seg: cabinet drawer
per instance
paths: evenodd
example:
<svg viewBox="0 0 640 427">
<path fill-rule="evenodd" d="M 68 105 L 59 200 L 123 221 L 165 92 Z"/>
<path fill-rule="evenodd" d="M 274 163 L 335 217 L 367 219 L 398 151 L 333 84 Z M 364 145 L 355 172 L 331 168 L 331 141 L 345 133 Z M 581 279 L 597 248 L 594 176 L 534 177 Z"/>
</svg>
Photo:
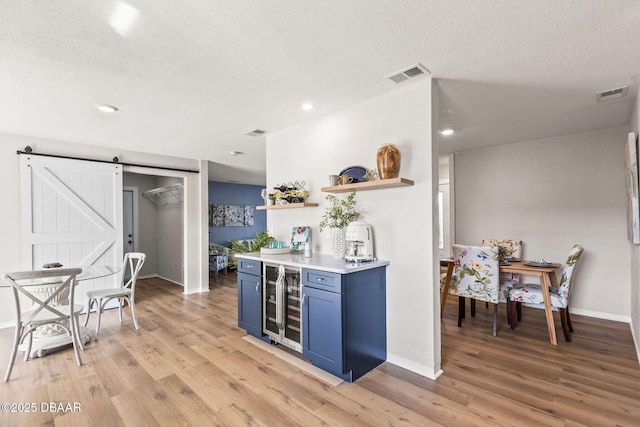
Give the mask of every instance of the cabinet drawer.
<svg viewBox="0 0 640 427">
<path fill-rule="evenodd" d="M 261 276 L 262 274 L 262 263 L 259 261 L 250 260 L 241 258 L 238 258 L 238 270 L 239 272 L 251 274 Z"/>
<path fill-rule="evenodd" d="M 303 269 L 303 285 L 319 289 L 321 289 L 338 293 L 342 293 L 342 275 L 338 273 L 334 273 L 317 270 Z"/>
</svg>

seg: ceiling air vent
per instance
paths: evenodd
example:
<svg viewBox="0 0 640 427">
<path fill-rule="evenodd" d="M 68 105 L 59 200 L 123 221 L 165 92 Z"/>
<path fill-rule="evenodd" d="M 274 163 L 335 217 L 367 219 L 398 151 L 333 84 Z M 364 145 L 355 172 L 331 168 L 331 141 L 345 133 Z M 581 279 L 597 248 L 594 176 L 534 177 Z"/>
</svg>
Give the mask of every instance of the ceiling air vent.
<svg viewBox="0 0 640 427">
<path fill-rule="evenodd" d="M 405 70 L 397 72 L 385 77 L 397 84 L 399 84 L 406 81 L 410 79 L 416 78 L 425 75 L 430 74 L 429 70 L 428 70 L 422 65 L 418 63 L 411 67 Z"/>
<path fill-rule="evenodd" d="M 601 92 L 597 93 L 596 100 L 598 102 L 602 102 L 607 101 L 624 98 L 628 92 L 629 86 L 624 86 L 626 87 L 622 87 Z"/>
<path fill-rule="evenodd" d="M 265 130 L 260 129 L 256 129 L 252 131 L 245 134 L 253 137 L 257 137 L 265 135 L 268 132 Z"/>
</svg>

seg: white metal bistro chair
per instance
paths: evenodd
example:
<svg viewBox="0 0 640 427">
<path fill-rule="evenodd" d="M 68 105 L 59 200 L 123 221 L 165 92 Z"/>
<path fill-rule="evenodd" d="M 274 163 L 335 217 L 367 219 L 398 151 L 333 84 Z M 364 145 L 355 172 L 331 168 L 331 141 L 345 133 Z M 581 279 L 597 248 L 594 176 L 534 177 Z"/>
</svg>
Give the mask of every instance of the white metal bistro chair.
<svg viewBox="0 0 640 427">
<path fill-rule="evenodd" d="M 81 342 L 77 316 L 82 312 L 83 305 L 74 303 L 74 293 L 76 282 L 76 276 L 82 272 L 81 268 L 56 269 L 7 273 L 1 275 L 2 279 L 10 284 L 14 295 L 16 315 L 16 325 L 13 345 L 9 362 L 4 378 L 5 383 L 10 379 L 11 374 L 19 346 L 27 339 L 24 361 L 27 361 L 31 352 L 33 340 L 33 335 L 37 328 L 49 325 L 61 329 L 71 337 L 77 364 L 82 365 L 79 350 L 84 348 Z M 26 309 L 22 306 L 25 298 L 33 303 Z"/>
<path fill-rule="evenodd" d="M 88 302 L 88 308 L 84 323 L 85 327 L 88 323 L 92 307 L 95 303 L 97 317 L 96 330 L 95 334 L 97 339 L 100 327 L 101 315 L 104 308 L 109 301 L 114 299 L 118 300 L 119 319 L 122 323 L 122 308 L 125 300 L 130 305 L 135 328 L 139 330 L 139 325 L 136 317 L 135 306 L 135 289 L 137 278 L 146 258 L 145 253 L 131 252 L 125 254 L 123 263 L 121 287 L 91 291 L 87 292 Z"/>
</svg>

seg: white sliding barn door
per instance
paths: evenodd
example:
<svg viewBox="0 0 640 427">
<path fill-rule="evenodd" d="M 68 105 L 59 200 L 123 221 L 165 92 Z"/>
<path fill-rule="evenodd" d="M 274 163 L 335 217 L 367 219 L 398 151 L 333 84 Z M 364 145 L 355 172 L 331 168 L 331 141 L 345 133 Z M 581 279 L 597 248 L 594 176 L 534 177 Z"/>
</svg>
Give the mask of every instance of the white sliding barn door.
<svg viewBox="0 0 640 427">
<path fill-rule="evenodd" d="M 77 160 L 21 155 L 22 217 L 22 260 L 24 269 L 39 269 L 46 263 L 58 262 L 67 267 L 98 265 L 121 265 L 123 255 L 122 212 L 122 169 L 121 165 Z M 82 300 L 86 308 L 86 291 L 118 286 L 117 275 L 79 282 L 75 300 Z"/>
</svg>

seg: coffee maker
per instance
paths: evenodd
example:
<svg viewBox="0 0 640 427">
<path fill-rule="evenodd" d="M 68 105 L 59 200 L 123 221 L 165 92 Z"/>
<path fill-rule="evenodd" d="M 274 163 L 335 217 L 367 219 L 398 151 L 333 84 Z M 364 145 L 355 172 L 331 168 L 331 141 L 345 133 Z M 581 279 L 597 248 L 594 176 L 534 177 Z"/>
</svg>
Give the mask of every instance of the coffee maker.
<svg viewBox="0 0 640 427">
<path fill-rule="evenodd" d="M 345 236 L 346 248 L 345 260 L 351 262 L 359 262 L 370 261 L 374 260 L 373 249 L 372 231 L 370 226 L 363 222 L 356 221 L 350 223 L 346 228 Z"/>
</svg>

